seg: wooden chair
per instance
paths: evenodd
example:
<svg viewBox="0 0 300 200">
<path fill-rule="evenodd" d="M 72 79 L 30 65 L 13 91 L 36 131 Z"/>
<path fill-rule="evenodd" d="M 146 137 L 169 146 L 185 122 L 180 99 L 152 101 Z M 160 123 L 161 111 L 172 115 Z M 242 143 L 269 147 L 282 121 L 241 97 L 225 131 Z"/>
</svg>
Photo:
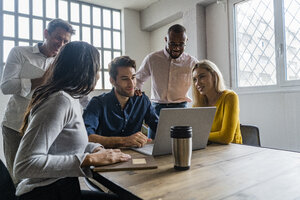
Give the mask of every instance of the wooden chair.
<svg viewBox="0 0 300 200">
<path fill-rule="evenodd" d="M 10 175 L 6 167 L 2 161 L 1 159 L 0 162 L 0 195 L 1 199 L 10 200 L 16 200 L 17 198 L 15 194 L 16 190 L 14 184 Z"/>
<path fill-rule="evenodd" d="M 243 143 L 243 144 L 248 145 L 260 147 L 261 145 L 260 140 L 259 131 L 258 127 L 251 125 L 243 125 L 241 124 L 240 126 L 241 132 Z"/>
</svg>

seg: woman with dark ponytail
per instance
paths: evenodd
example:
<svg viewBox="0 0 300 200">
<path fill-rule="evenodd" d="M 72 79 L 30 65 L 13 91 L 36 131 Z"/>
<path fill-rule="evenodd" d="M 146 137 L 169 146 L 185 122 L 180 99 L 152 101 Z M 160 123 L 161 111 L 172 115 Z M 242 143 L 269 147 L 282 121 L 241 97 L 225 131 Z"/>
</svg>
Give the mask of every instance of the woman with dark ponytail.
<svg viewBox="0 0 300 200">
<path fill-rule="evenodd" d="M 98 50 L 94 47 L 84 42 L 72 42 L 65 45 L 45 74 L 46 78 L 44 84 L 35 90 L 32 100 L 28 107 L 21 130 L 23 136 L 16 157 L 14 165 L 14 172 L 15 176 L 20 182 L 17 187 L 16 193 L 19 199 L 91 199 L 117 199 L 117 196 L 104 193 L 88 191 L 81 191 L 77 177 L 82 176 L 91 176 L 90 166 L 94 166 L 105 165 L 129 160 L 130 156 L 117 149 L 105 149 L 99 144 L 88 142 L 88 138 L 82 117 L 81 109 L 78 98 L 86 95 L 93 90 L 99 77 L 98 72 L 100 68 L 100 59 Z"/>
</svg>

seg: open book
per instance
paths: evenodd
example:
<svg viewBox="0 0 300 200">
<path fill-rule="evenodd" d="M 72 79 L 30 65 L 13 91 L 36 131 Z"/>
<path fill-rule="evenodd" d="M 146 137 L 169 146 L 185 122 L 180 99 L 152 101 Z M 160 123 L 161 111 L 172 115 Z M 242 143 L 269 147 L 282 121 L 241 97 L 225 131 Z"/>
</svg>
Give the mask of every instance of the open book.
<svg viewBox="0 0 300 200">
<path fill-rule="evenodd" d="M 138 155 L 140 156 L 133 156 L 129 161 L 125 162 L 116 163 L 111 165 L 107 165 L 93 168 L 93 171 L 98 172 L 120 171 L 136 170 L 147 169 L 153 169 L 157 168 L 157 166 L 154 158 L 152 157 L 154 156 L 144 156 Z"/>
</svg>

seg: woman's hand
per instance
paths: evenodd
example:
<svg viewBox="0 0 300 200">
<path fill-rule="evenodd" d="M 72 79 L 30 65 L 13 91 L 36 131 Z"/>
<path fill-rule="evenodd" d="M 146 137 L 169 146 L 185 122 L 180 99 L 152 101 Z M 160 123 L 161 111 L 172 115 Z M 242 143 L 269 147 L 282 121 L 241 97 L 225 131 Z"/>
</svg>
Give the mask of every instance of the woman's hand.
<svg viewBox="0 0 300 200">
<path fill-rule="evenodd" d="M 92 166 L 97 166 L 113 164 L 114 163 L 127 161 L 131 159 L 131 156 L 127 154 L 122 153 L 120 150 L 121 149 L 106 149 L 102 148 L 102 149 L 95 152 L 87 155 L 81 166 L 81 167 Z"/>
</svg>

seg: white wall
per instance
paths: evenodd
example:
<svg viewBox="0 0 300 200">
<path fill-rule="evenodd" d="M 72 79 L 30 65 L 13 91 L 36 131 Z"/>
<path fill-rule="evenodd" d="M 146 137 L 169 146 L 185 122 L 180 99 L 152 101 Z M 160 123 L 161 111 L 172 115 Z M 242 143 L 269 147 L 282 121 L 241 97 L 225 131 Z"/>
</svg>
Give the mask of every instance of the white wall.
<svg viewBox="0 0 300 200">
<path fill-rule="evenodd" d="M 220 69 L 223 75 L 225 80 L 226 86 L 230 86 L 230 73 L 229 52 L 229 48 L 228 43 L 229 45 L 228 34 L 228 28 L 227 13 L 225 9 L 224 4 L 216 4 L 214 3 L 206 8 L 206 28 L 207 54 L 207 58 L 215 63 Z"/>
<path fill-rule="evenodd" d="M 174 21 L 180 18 L 184 17 L 185 12 L 187 11 L 195 8 L 197 4 L 206 5 L 210 3 L 217 1 L 215 0 L 184 0 L 186 1 L 180 0 L 165 0 L 161 1 L 158 1 L 149 6 L 149 7 L 141 12 L 141 29 L 151 31 L 161 27 Z M 192 20 L 196 20 L 194 17 Z"/>
<path fill-rule="evenodd" d="M 300 108 L 299 104 L 300 100 L 300 92 L 272 92 L 274 93 L 252 94 L 239 94 L 240 102 L 240 107 L 241 111 L 240 113 L 241 123 L 255 124 L 259 127 L 260 131 L 262 146 L 289 150 L 296 151 L 300 151 L 300 125 L 299 121 L 300 115 Z"/>
<path fill-rule="evenodd" d="M 137 11 L 128 9 L 124 9 L 122 13 L 123 15 L 123 32 L 124 30 L 123 39 L 123 55 L 127 55 L 129 56 L 136 61 L 137 66 L 139 66 L 144 58 L 150 51 L 150 33 L 146 31 L 142 31 L 140 28 L 140 13 Z"/>
</svg>

